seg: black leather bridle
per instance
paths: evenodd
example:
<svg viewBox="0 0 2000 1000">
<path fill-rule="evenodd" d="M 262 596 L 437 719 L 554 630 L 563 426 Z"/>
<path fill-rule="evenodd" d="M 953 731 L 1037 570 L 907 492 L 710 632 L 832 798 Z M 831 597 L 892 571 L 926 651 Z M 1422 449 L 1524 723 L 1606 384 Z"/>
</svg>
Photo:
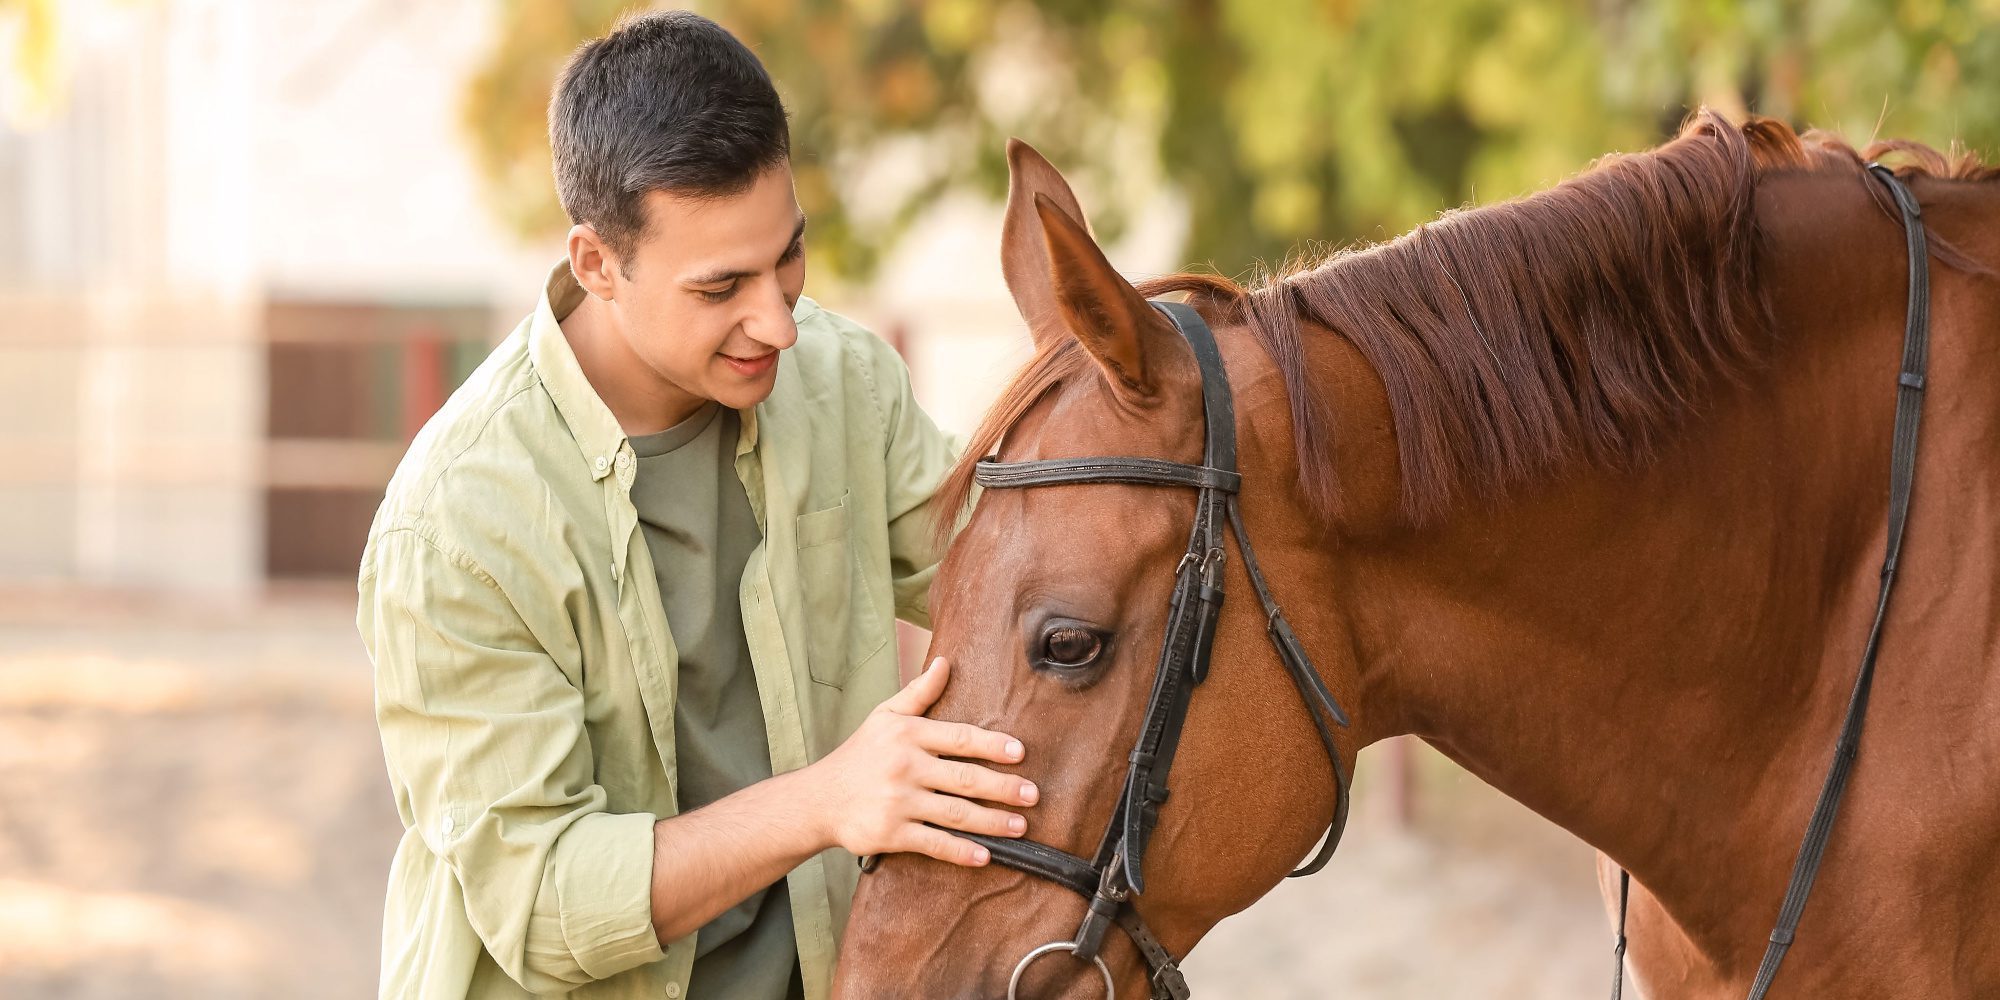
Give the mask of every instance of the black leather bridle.
<svg viewBox="0 0 2000 1000">
<path fill-rule="evenodd" d="M 1064 950 L 1098 966 L 1110 991 L 1112 979 L 1098 952 L 1110 924 L 1124 928 L 1146 961 L 1154 1000 L 1186 1000 L 1190 994 L 1175 957 L 1163 947 L 1138 915 L 1130 896 L 1143 892 L 1145 853 L 1161 807 L 1168 797 L 1168 780 L 1193 691 L 1208 675 L 1216 626 L 1224 595 L 1225 529 L 1234 534 L 1247 574 L 1264 610 L 1269 638 L 1305 703 L 1333 769 L 1337 793 L 1334 817 L 1314 856 L 1292 876 L 1311 875 L 1324 867 L 1338 842 L 1348 813 L 1349 784 L 1333 731 L 1349 722 L 1276 604 L 1258 564 L 1238 508 L 1235 419 L 1231 391 L 1214 334 L 1194 309 L 1179 303 L 1153 301 L 1191 347 L 1200 372 L 1205 423 L 1204 457 L 1201 466 L 1136 456 L 1004 462 L 984 458 L 976 465 L 975 480 L 987 490 L 1079 484 L 1112 483 L 1189 488 L 1197 491 L 1194 524 L 1185 554 L 1177 565 L 1166 630 L 1143 723 L 1118 801 L 1092 861 L 1031 840 L 958 833 L 985 846 L 999 863 L 1067 887 L 1090 901 L 1074 939 L 1053 942 L 1029 952 L 1015 969 L 1008 991 L 1011 999 L 1028 964 L 1045 953 Z"/>
</svg>

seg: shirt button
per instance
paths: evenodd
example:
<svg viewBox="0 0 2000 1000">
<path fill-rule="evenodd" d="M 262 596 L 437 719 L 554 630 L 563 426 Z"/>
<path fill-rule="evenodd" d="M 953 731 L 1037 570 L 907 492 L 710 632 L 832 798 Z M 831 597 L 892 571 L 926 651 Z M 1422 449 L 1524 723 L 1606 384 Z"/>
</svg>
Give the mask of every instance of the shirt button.
<svg viewBox="0 0 2000 1000">
<path fill-rule="evenodd" d="M 606 458 L 599 456 L 594 461 L 594 468 L 596 472 L 601 473 L 605 472 L 608 467 L 608 462 Z"/>
<path fill-rule="evenodd" d="M 447 814 L 441 819 L 440 824 L 441 835 L 445 837 L 450 837 L 454 831 L 455 825 L 453 818 Z"/>
<path fill-rule="evenodd" d="M 617 455 L 616 462 L 617 467 L 621 472 L 630 468 L 633 461 L 631 453 L 621 452 Z"/>
<path fill-rule="evenodd" d="M 677 1000 L 681 995 L 681 988 L 679 984 L 671 982 L 665 987 L 665 994 L 668 1000 Z"/>
</svg>

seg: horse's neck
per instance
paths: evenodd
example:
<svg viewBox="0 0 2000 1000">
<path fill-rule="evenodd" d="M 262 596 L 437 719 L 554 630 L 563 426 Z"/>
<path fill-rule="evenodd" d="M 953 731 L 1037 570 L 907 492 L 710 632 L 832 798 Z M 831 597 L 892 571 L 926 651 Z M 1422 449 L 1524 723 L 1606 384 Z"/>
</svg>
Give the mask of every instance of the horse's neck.
<svg viewBox="0 0 2000 1000">
<path fill-rule="evenodd" d="M 1796 794 L 1808 796 L 1830 748 L 1823 739 L 1800 739 L 1800 720 L 1819 722 L 1850 682 L 1860 636 L 1846 634 L 1873 600 L 1873 560 L 1879 556 L 1890 409 L 1902 311 L 1901 240 L 1853 188 L 1815 233 L 1776 221 L 1806 217 L 1782 188 L 1759 203 L 1772 239 L 1763 272 L 1773 293 L 1779 348 L 1745 386 L 1721 388 L 1656 461 L 1631 472 L 1578 469 L 1486 511 L 1460 513 L 1438 529 L 1348 538 L 1331 561 L 1359 660 L 1364 739 L 1417 733 L 1495 786 L 1580 836 L 1635 872 L 1692 936 L 1728 933 L 1733 895 L 1704 891 L 1726 877 L 1745 887 L 1777 879 L 1800 833 L 1787 821 Z M 1386 419 L 1342 405 L 1341 427 L 1364 427 Z M 1320 360 L 1337 368 L 1356 361 L 1335 346 Z M 1809 183 L 1792 192 L 1800 201 L 1833 196 Z M 1773 797 L 1765 781 L 1803 784 Z"/>
</svg>

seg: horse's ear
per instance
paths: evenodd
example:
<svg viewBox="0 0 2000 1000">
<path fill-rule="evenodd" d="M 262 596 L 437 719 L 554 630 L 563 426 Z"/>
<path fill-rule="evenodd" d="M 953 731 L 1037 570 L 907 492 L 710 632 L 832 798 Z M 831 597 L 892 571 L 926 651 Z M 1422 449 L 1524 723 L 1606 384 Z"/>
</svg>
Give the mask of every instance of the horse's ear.
<svg viewBox="0 0 2000 1000">
<path fill-rule="evenodd" d="M 1111 265 L 1094 239 L 1053 200 L 1039 195 L 1034 203 L 1044 234 L 1049 268 L 1046 280 L 1052 288 L 1055 309 L 1064 331 L 1075 336 L 1101 367 L 1114 390 L 1142 398 L 1154 396 L 1157 381 L 1147 362 L 1147 341 L 1172 334 L 1169 323 Z"/>
<path fill-rule="evenodd" d="M 1007 148 L 1010 179 L 1002 242 L 1002 270 L 1013 299 L 1038 348 L 1046 348 L 1051 341 L 1070 335 L 1059 314 L 1050 277 L 1050 264 L 1043 223 L 1035 205 L 1038 197 L 1047 198 L 1079 226 L 1085 219 L 1078 201 L 1060 172 L 1030 145 L 1018 139 L 1010 139 Z"/>
</svg>

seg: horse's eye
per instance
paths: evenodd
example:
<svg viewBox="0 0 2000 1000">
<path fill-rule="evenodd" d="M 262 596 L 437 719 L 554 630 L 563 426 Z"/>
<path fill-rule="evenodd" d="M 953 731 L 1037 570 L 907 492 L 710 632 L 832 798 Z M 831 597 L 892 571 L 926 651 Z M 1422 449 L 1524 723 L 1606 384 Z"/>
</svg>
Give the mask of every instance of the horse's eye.
<svg viewBox="0 0 2000 1000">
<path fill-rule="evenodd" d="M 1103 650 L 1104 640 L 1097 632 L 1074 622 L 1052 622 L 1044 632 L 1042 658 L 1047 665 L 1061 668 L 1074 669 L 1089 666 L 1097 660 Z"/>
</svg>

